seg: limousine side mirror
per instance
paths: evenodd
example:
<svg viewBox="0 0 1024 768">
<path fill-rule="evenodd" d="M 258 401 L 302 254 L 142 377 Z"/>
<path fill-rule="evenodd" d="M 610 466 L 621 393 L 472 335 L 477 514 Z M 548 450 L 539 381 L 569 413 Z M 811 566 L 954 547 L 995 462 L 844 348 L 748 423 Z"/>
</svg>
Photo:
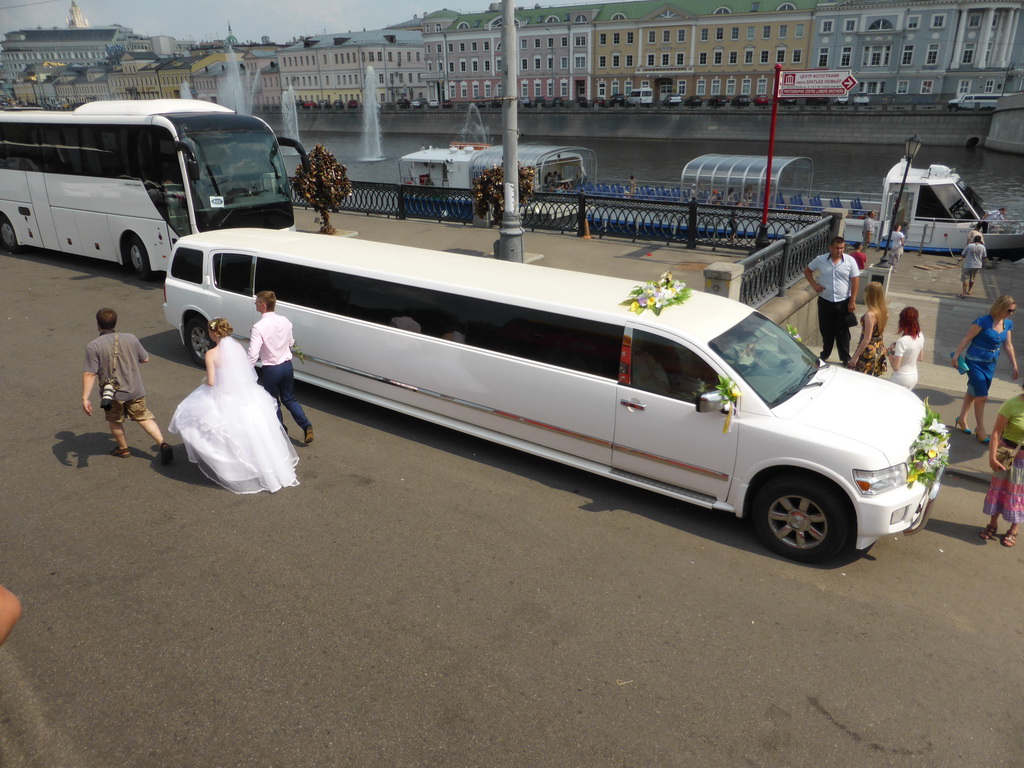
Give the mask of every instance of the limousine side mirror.
<svg viewBox="0 0 1024 768">
<path fill-rule="evenodd" d="M 185 156 L 187 177 L 191 181 L 199 180 L 200 172 L 197 160 L 190 146 L 180 140 L 175 142 L 175 148 Z"/>
<path fill-rule="evenodd" d="M 698 393 L 696 403 L 698 413 L 704 413 L 721 412 L 723 407 L 723 400 L 721 394 L 714 391 L 708 392 Z"/>
</svg>

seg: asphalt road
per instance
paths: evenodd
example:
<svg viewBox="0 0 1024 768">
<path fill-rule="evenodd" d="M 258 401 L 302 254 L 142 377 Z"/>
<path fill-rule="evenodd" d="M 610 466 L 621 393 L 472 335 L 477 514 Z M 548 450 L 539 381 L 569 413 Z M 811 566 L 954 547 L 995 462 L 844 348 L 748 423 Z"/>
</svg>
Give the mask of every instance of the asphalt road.
<svg viewBox="0 0 1024 768">
<path fill-rule="evenodd" d="M 274 495 L 235 496 L 210 483 L 183 457 L 163 468 L 140 428 L 128 426 L 133 458 L 115 460 L 102 416 L 86 417 L 79 404 L 83 346 L 95 336 L 94 311 L 107 304 L 120 312 L 119 329 L 139 335 L 152 358 L 144 373 L 151 407 L 165 428 L 175 407 L 203 378 L 163 319 L 159 284 L 143 284 L 110 265 L 39 253 L 0 257 L 3 456 L 0 580 L 22 598 L 26 614 L 0 653 L 0 766 L 42 768 L 261 766 L 586 766 L 958 766 L 1023 766 L 1020 590 L 1024 545 L 1013 550 L 977 539 L 984 486 L 954 479 L 947 483 L 925 532 L 882 540 L 867 555 L 820 567 L 799 566 L 764 552 L 746 524 L 302 385 L 297 392 L 316 428 L 316 442 L 300 450 L 299 485 Z"/>
</svg>

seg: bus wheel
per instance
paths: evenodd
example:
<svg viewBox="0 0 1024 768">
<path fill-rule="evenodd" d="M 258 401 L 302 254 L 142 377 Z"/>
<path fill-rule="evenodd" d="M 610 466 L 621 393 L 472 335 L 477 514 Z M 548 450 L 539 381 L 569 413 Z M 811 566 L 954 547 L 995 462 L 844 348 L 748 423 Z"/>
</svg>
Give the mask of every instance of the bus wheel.
<svg viewBox="0 0 1024 768">
<path fill-rule="evenodd" d="M 124 240 L 122 246 L 122 262 L 133 270 L 141 279 L 149 281 L 153 278 L 153 271 L 150 267 L 148 253 L 142 241 L 135 234 L 129 234 Z"/>
<path fill-rule="evenodd" d="M 12 254 L 17 254 L 23 252 L 24 248 L 18 241 L 16 233 L 13 226 L 7 217 L 0 213 L 0 242 L 7 251 Z"/>
<path fill-rule="evenodd" d="M 788 475 L 770 481 L 757 493 L 752 506 L 753 526 L 758 536 L 769 549 L 787 558 L 805 563 L 814 563 L 834 557 L 849 542 L 851 530 L 847 500 L 836 490 L 821 480 L 804 476 Z"/>
<path fill-rule="evenodd" d="M 191 318 L 187 323 L 185 329 L 185 342 L 190 357 L 195 364 L 200 367 L 205 367 L 205 353 L 212 345 L 207 328 L 207 324 L 204 318 L 196 316 Z"/>
</svg>

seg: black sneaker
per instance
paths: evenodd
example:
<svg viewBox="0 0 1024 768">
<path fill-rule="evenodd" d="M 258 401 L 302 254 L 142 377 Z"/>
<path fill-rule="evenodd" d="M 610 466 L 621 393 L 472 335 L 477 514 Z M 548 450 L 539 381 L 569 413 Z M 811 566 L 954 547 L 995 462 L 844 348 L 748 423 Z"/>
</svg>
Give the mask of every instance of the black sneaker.
<svg viewBox="0 0 1024 768">
<path fill-rule="evenodd" d="M 159 449 L 159 454 L 161 465 L 167 465 L 173 462 L 173 448 L 167 443 L 165 442 L 160 444 Z"/>
<path fill-rule="evenodd" d="M 312 426 L 304 427 L 304 444 L 308 444 L 312 443 L 314 439 L 314 435 Z"/>
</svg>

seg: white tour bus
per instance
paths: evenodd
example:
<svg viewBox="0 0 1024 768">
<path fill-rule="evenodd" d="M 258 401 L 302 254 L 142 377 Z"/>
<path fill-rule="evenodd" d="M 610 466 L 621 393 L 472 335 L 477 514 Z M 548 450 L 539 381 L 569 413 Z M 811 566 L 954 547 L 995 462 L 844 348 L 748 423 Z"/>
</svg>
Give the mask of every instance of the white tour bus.
<svg viewBox="0 0 1024 768">
<path fill-rule="evenodd" d="M 253 298 L 259 290 L 275 291 L 278 312 L 291 319 L 303 358 L 294 362 L 298 379 L 690 503 L 751 518 L 759 537 L 775 552 L 807 563 L 830 557 L 846 547 L 866 548 L 880 537 L 922 526 L 939 487 L 907 486 L 907 461 L 922 424 L 923 404 L 913 393 L 883 380 L 820 363 L 814 354 L 761 314 L 737 302 L 696 291 L 684 304 L 637 316 L 622 304 L 635 285 L 627 280 L 378 243 L 293 232 L 234 230 L 188 236 L 177 243 L 165 284 L 165 318 L 177 328 L 192 359 L 202 365 L 209 319 L 225 316 L 243 341 L 257 318 Z M 741 391 L 739 411 L 728 430 L 716 388 L 720 375 L 732 377 Z"/>
<path fill-rule="evenodd" d="M 268 125 L 258 118 L 237 114 L 223 106 L 195 100 L 166 100 L 92 102 L 70 112 L 0 111 L 0 243 L 13 254 L 28 245 L 126 264 L 144 278 L 164 269 L 176 239 L 189 233 L 236 227 L 294 228 L 289 182 L 278 144 L 293 147 L 304 157 L 302 149 L 294 140 L 277 139 Z"/>
</svg>

